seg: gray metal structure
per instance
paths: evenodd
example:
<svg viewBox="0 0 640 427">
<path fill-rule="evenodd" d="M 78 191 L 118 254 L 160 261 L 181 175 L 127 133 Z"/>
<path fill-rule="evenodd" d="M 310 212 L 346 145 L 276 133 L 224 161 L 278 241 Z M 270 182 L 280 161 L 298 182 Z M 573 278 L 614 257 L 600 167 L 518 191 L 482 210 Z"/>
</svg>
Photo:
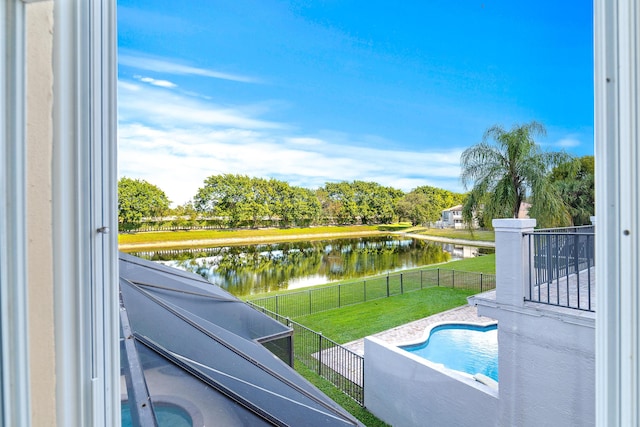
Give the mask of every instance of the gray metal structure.
<svg viewBox="0 0 640 427">
<path fill-rule="evenodd" d="M 192 425 L 211 425 L 240 426 L 244 425 L 315 426 L 361 425 L 358 421 L 295 372 L 288 364 L 292 363 L 292 329 L 254 310 L 222 289 L 198 276 L 121 253 L 120 259 L 121 331 L 121 378 L 127 389 L 122 396 L 123 412 L 130 416 L 132 425 L 153 426 L 160 418 L 159 407 L 178 407 Z"/>
</svg>

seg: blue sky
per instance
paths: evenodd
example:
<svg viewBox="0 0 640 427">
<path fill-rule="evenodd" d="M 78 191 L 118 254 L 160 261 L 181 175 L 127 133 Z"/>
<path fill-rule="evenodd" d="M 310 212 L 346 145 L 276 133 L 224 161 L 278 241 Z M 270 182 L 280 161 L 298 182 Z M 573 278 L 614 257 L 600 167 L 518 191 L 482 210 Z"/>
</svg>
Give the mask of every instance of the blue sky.
<svg viewBox="0 0 640 427">
<path fill-rule="evenodd" d="M 592 8 L 589 1 L 488 1 L 276 0 L 175 1 L 118 0 L 119 86 L 119 175 L 144 179 L 162 188 L 176 205 L 191 199 L 208 175 L 230 173 L 277 179 L 314 189 L 329 181 L 370 180 L 407 191 L 423 184 L 461 192 L 459 153 L 481 140 L 484 130 L 497 123 L 507 127 L 536 120 L 547 126 L 548 135 L 538 140 L 545 150 L 565 150 L 575 155 L 593 154 L 593 91 Z"/>
</svg>

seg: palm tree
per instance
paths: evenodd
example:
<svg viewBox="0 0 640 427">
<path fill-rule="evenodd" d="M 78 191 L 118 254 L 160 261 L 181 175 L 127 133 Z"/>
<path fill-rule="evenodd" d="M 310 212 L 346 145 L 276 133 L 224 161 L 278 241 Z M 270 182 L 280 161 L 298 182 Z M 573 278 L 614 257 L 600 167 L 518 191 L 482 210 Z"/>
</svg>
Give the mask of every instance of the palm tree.
<svg viewBox="0 0 640 427">
<path fill-rule="evenodd" d="M 463 206 L 463 219 L 470 225 L 474 214 L 482 207 L 482 218 L 485 224 L 490 224 L 491 219 L 505 217 L 517 218 L 522 204 L 525 200 L 530 201 L 532 205 L 529 215 L 537 220 L 539 226 L 551 226 L 566 225 L 570 223 L 570 217 L 563 201 L 549 179 L 549 173 L 552 167 L 569 160 L 570 156 L 563 152 L 543 152 L 533 139 L 536 135 L 545 136 L 545 126 L 535 121 L 520 126 L 516 125 L 509 131 L 498 125 L 491 127 L 484 133 L 482 142 L 465 150 L 461 156 L 461 179 L 465 189 L 474 184 Z"/>
</svg>

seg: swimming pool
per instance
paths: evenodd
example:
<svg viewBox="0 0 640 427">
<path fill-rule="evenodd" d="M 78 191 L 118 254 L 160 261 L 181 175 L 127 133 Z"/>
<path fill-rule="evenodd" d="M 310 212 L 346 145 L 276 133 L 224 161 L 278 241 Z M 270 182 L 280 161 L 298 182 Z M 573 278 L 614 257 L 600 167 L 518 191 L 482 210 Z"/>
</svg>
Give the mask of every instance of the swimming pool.
<svg viewBox="0 0 640 427">
<path fill-rule="evenodd" d="M 416 344 L 400 346 L 400 348 L 435 363 L 439 363 L 450 369 L 464 372 L 473 375 L 480 373 L 498 382 L 498 352 L 497 323 L 486 326 L 456 323 L 458 324 L 443 324 L 432 328 L 426 341 Z"/>
<path fill-rule="evenodd" d="M 163 402 L 154 402 L 153 405 L 158 427 L 192 427 L 193 425 L 192 419 L 188 412 L 183 408 L 177 405 Z M 121 423 L 122 427 L 128 427 L 133 425 L 130 408 L 128 402 L 121 402 Z"/>
</svg>

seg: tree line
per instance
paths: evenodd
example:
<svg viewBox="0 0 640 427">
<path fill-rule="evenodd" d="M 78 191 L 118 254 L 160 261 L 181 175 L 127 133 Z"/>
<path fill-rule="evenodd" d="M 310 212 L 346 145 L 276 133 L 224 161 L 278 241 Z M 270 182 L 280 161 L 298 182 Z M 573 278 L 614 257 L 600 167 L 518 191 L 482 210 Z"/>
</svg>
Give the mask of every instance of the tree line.
<svg viewBox="0 0 640 427">
<path fill-rule="evenodd" d="M 468 224 L 478 223 L 481 227 L 490 228 L 492 218 L 517 217 L 523 202 L 531 203 L 529 217 L 536 218 L 538 227 L 550 227 L 589 224 L 594 211 L 594 157 L 586 156 L 576 159 L 563 152 L 544 152 L 533 138 L 545 134 L 545 126 L 534 121 L 505 130 L 502 126 L 493 126 L 486 131 L 481 142 L 465 150 L 461 157 L 461 181 L 470 192 L 463 194 L 425 185 L 406 193 L 401 190 L 366 181 L 332 182 L 314 190 L 291 185 L 285 181 L 234 174 L 211 175 L 188 203 L 171 209 L 169 199 L 161 189 L 147 181 L 123 177 L 118 184 L 118 213 L 121 231 L 139 229 L 144 222 L 161 223 L 185 228 L 202 227 L 230 228 L 275 226 L 280 227 L 321 225 L 382 224 L 409 220 L 413 225 L 434 223 L 440 219 L 442 210 L 462 203 L 464 220 Z"/>
<path fill-rule="evenodd" d="M 415 225 L 439 221 L 442 210 L 462 202 L 465 195 L 430 186 L 420 186 L 408 193 L 373 182 L 360 181 L 329 183 L 315 190 L 291 185 L 285 181 L 234 174 L 222 174 L 207 177 L 190 202 L 173 208 L 169 208 L 171 202 L 160 188 L 144 180 L 122 177 L 118 184 L 118 206 L 120 230 L 139 229 L 145 223 L 162 223 L 179 227 L 206 226 L 226 228 L 274 226 L 285 227 L 296 226 L 366 224 L 385 224 L 397 221 L 409 221 Z"/>
</svg>

